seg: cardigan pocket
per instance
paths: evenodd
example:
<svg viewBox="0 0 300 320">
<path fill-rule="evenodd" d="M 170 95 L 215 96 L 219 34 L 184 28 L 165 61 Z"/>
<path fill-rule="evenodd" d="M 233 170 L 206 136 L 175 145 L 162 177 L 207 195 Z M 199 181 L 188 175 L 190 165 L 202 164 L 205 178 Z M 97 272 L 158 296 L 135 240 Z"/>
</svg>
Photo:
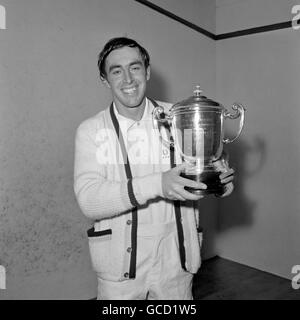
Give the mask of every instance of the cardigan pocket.
<svg viewBox="0 0 300 320">
<path fill-rule="evenodd" d="M 108 229 L 99 231 L 95 231 L 93 227 L 87 231 L 89 243 L 89 247 L 92 265 L 94 270 L 98 273 L 102 274 L 106 274 L 111 272 L 111 244 L 112 230 Z"/>
</svg>

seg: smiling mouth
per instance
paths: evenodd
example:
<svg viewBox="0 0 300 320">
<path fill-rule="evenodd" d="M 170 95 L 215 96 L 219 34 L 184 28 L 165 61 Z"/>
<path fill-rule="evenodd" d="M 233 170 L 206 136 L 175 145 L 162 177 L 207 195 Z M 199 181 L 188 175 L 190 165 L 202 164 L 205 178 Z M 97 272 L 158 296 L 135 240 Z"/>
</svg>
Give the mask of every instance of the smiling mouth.
<svg viewBox="0 0 300 320">
<path fill-rule="evenodd" d="M 134 95 L 137 91 L 137 87 L 134 87 L 130 88 L 124 88 L 123 87 L 122 92 L 128 95 Z"/>
</svg>

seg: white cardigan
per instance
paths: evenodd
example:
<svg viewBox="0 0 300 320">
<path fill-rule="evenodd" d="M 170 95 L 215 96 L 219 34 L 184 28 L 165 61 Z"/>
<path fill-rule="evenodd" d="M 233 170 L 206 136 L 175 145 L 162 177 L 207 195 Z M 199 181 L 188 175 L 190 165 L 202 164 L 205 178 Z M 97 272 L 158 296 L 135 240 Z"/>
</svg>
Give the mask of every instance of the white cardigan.
<svg viewBox="0 0 300 320">
<path fill-rule="evenodd" d="M 116 136 L 109 109 L 103 111 L 81 123 L 77 130 L 75 144 L 74 183 L 74 190 L 79 205 L 84 215 L 94 220 L 94 233 L 90 233 L 89 244 L 92 262 L 95 271 L 101 273 L 101 278 L 118 281 L 128 279 L 132 251 L 127 249 L 132 247 L 132 237 L 133 225 L 131 216 L 133 207 L 129 196 L 127 178 L 125 174 L 124 165 L 121 160 L 121 152 Z M 155 205 L 154 210 L 160 210 L 159 204 L 164 208 L 173 207 L 173 202 L 162 198 L 161 177 L 162 172 L 170 169 L 170 159 L 163 158 L 148 167 L 148 174 L 141 176 L 135 176 L 135 170 L 132 170 L 133 177 L 132 184 L 134 195 L 140 206 L 144 208 L 150 208 Z M 202 239 L 202 233 L 198 234 L 197 229 L 199 214 L 194 202 L 188 201 L 181 204 L 181 219 L 177 224 L 183 231 L 182 244 L 185 250 L 184 264 L 186 270 L 192 273 L 197 273 L 201 263 L 200 251 Z M 158 133 L 153 132 L 152 143 L 157 146 L 156 151 L 163 147 Z M 146 116 L 151 119 L 154 106 L 148 99 L 149 105 Z M 157 102 L 167 110 L 170 108 L 171 104 Z M 176 163 L 180 163 L 180 157 L 176 154 Z M 162 153 L 158 155 L 163 157 Z M 159 201 L 150 201 L 155 199 Z"/>
</svg>

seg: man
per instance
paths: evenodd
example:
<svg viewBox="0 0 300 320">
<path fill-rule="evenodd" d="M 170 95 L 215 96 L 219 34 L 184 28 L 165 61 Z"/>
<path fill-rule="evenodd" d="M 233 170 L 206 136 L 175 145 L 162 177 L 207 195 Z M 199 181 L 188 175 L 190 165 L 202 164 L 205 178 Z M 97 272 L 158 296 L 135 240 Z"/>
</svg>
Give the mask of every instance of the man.
<svg viewBox="0 0 300 320">
<path fill-rule="evenodd" d="M 157 131 L 153 129 L 152 116 L 153 109 L 158 104 L 168 110 L 171 105 L 163 102 L 158 102 L 146 97 L 146 84 L 150 77 L 150 59 L 147 51 L 135 41 L 127 38 L 114 38 L 107 43 L 99 55 L 98 64 L 101 80 L 110 89 L 113 102 L 110 107 L 82 123 L 77 130 L 75 152 L 74 190 L 81 209 L 84 214 L 95 221 L 93 228 L 88 231 L 90 253 L 93 266 L 97 274 L 98 284 L 98 299 L 192 299 L 192 277 L 199 269 L 201 261 L 200 253 L 202 234 L 197 232 L 198 222 L 198 211 L 195 204 L 202 197 L 188 192 L 185 187 L 205 189 L 207 185 L 183 178 L 179 175 L 186 165 L 180 164 L 181 160 L 178 154 L 174 154 L 174 150 L 163 144 Z M 230 194 L 232 190 L 233 170 L 220 175 L 222 183 L 226 184 L 224 196 Z"/>
</svg>

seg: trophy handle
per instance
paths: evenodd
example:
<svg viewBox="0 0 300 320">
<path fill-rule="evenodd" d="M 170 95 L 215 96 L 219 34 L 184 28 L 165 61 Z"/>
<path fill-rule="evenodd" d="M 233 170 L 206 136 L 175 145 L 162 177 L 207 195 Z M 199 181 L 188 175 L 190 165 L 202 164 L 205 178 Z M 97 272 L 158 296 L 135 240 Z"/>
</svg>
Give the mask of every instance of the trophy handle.
<svg viewBox="0 0 300 320">
<path fill-rule="evenodd" d="M 242 131 L 244 124 L 244 116 L 246 109 L 242 104 L 236 103 L 232 106 L 232 109 L 236 112 L 234 113 L 230 113 L 226 108 L 223 113 L 224 118 L 236 119 L 240 117 L 239 129 L 237 135 L 232 139 L 228 139 L 230 138 L 223 139 L 223 143 L 226 144 L 230 143 L 236 140 L 240 135 Z"/>
<path fill-rule="evenodd" d="M 161 138 L 164 142 L 170 146 L 174 147 L 174 141 L 167 139 L 165 139 L 161 133 L 158 123 L 164 124 L 168 124 L 170 127 L 171 129 L 171 121 L 172 121 L 171 117 L 164 112 L 164 108 L 160 106 L 156 106 L 153 111 L 152 116 L 154 128 L 159 132 Z"/>
</svg>

